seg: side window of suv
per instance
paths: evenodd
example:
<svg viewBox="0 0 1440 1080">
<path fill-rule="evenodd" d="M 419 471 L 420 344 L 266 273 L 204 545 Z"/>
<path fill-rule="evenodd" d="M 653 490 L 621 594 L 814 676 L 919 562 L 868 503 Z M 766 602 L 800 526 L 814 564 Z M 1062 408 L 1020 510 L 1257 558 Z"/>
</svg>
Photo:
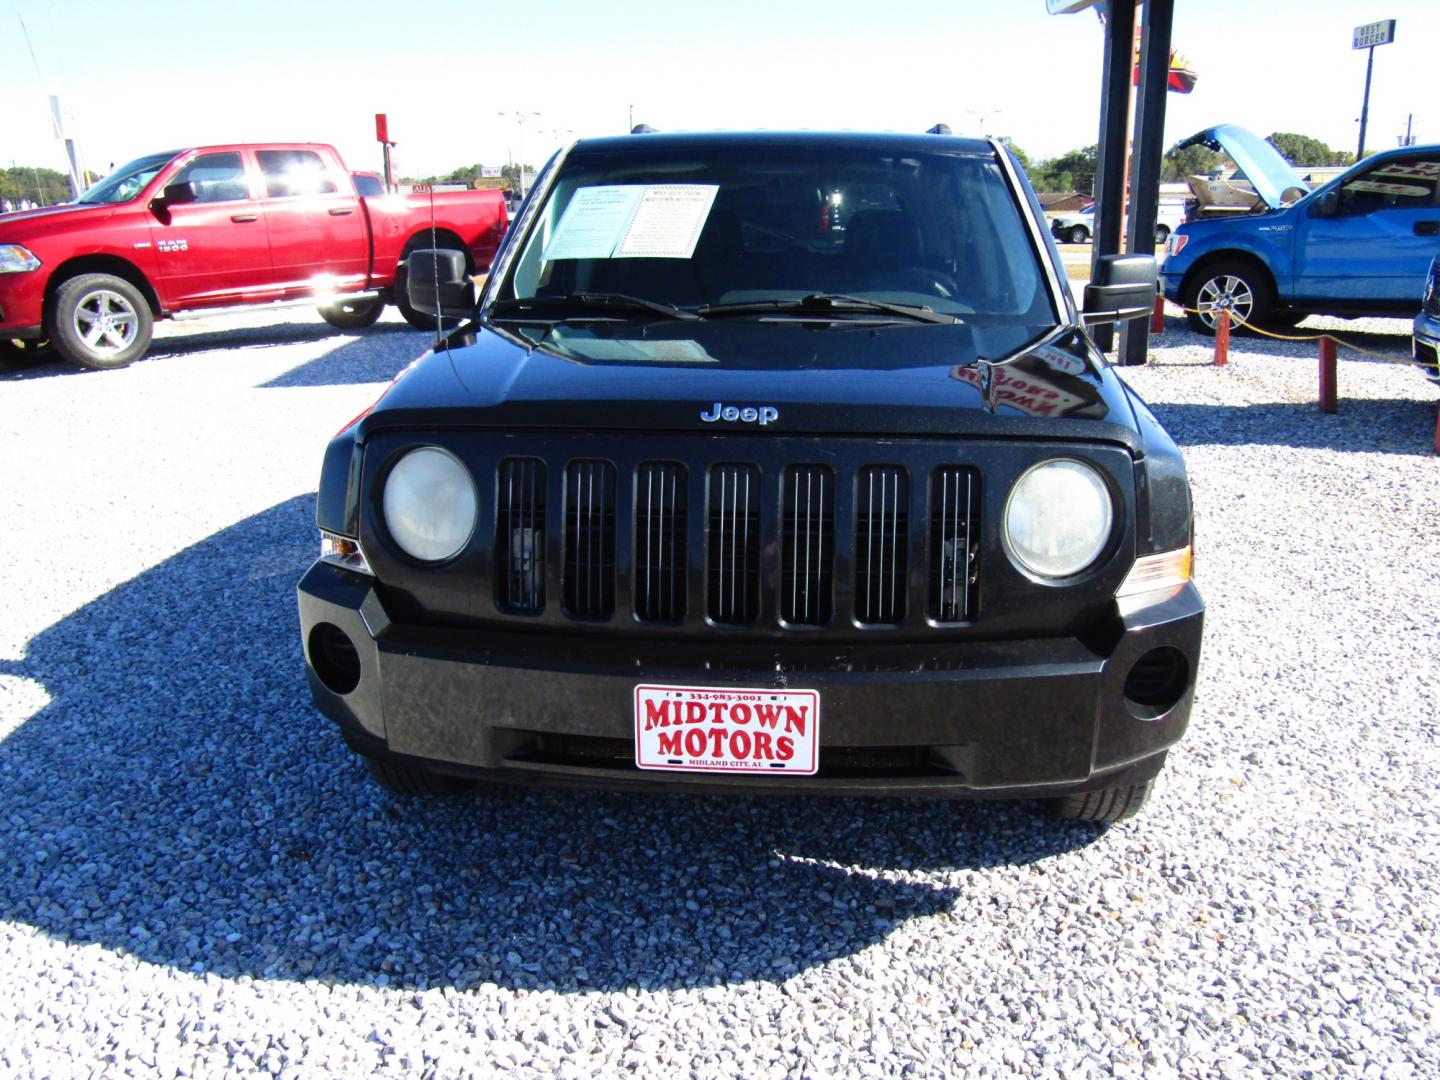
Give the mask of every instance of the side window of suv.
<svg viewBox="0 0 1440 1080">
<path fill-rule="evenodd" d="M 338 189 L 319 154 L 308 150 L 260 150 L 257 154 L 266 185 L 266 197 L 274 198 L 335 193 Z"/>
<path fill-rule="evenodd" d="M 222 152 L 201 155 L 189 163 L 172 179 L 171 183 L 189 182 L 195 187 L 197 202 L 204 203 L 244 200 L 250 197 L 248 184 L 240 152 Z"/>
<path fill-rule="evenodd" d="M 1357 215 L 1392 209 L 1429 209 L 1437 206 L 1437 188 L 1440 184 L 1440 159 L 1396 160 L 1379 166 L 1344 184 L 1340 192 L 1340 214 Z"/>
</svg>

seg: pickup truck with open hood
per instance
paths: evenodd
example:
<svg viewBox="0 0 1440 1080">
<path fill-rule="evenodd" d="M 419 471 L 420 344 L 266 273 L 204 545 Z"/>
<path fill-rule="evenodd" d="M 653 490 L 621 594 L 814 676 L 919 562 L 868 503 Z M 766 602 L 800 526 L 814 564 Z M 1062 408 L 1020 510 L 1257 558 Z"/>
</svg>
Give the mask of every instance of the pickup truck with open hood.
<svg viewBox="0 0 1440 1080">
<path fill-rule="evenodd" d="M 1346 316 L 1378 315 L 1415 316 L 1429 263 L 1440 251 L 1440 145 L 1412 146 L 1375 153 L 1312 191 L 1272 145 L 1242 127 L 1226 124 L 1202 131 L 1180 146 L 1199 144 L 1228 153 L 1254 186 L 1259 199 L 1253 212 L 1190 221 L 1171 234 L 1160 275 L 1165 297 L 1185 308 L 1192 329 L 1211 334 L 1222 309 L 1236 322 L 1260 326 L 1291 326 L 1310 313 Z"/>
</svg>

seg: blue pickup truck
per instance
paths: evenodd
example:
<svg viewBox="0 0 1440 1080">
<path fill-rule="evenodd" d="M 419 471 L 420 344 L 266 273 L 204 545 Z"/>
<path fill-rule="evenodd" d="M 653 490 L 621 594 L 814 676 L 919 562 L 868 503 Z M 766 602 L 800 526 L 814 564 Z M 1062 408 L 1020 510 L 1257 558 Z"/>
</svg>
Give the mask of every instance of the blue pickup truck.
<svg viewBox="0 0 1440 1080">
<path fill-rule="evenodd" d="M 1221 309 L 1230 309 L 1232 319 L 1260 326 L 1292 326 L 1308 314 L 1414 316 L 1418 309 L 1429 262 L 1440 253 L 1440 145 L 1415 146 L 1375 153 L 1311 192 L 1273 146 L 1240 126 L 1220 125 L 1197 134 L 1181 145 L 1198 144 L 1226 152 L 1254 186 L 1259 197 L 1255 211 L 1188 222 L 1171 235 L 1160 273 L 1165 298 L 1184 306 L 1192 329 L 1212 334 Z"/>
</svg>

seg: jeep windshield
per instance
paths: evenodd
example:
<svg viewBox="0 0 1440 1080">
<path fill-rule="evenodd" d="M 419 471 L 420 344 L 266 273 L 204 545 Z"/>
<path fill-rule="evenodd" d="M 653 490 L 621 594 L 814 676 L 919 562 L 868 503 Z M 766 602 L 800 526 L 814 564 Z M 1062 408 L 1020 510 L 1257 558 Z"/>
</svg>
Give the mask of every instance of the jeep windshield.
<svg viewBox="0 0 1440 1080">
<path fill-rule="evenodd" d="M 489 318 L 521 319 L 542 314 L 655 319 L 634 300 L 712 319 L 918 327 L 930 324 L 962 326 L 984 339 L 988 356 L 1017 349 L 1055 326 L 1059 318 L 1041 257 L 1002 165 L 983 143 L 928 149 L 909 137 L 794 136 L 726 138 L 642 136 L 578 145 L 562 163 L 494 294 Z M 630 298 L 624 305 L 580 300 L 604 296 Z"/>
</svg>

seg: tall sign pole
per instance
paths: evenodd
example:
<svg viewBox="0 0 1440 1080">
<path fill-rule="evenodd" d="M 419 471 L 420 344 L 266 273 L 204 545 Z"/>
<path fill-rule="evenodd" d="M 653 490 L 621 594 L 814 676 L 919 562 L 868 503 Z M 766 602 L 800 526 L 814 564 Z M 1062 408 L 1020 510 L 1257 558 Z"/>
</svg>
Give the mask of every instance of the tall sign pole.
<svg viewBox="0 0 1440 1080">
<path fill-rule="evenodd" d="M 375 120 L 376 140 L 382 144 L 383 166 L 383 179 L 386 192 L 393 193 L 395 189 L 395 181 L 393 173 L 392 148 L 397 144 L 389 139 L 388 130 L 388 116 L 384 113 L 376 113 Z"/>
<path fill-rule="evenodd" d="M 1360 126 L 1357 152 L 1356 157 L 1357 161 L 1364 157 L 1365 151 L 1366 132 L 1368 121 L 1368 104 L 1372 79 L 1374 52 L 1376 46 L 1391 43 L 1394 39 L 1396 20 L 1388 19 L 1356 27 L 1353 32 L 1352 49 L 1368 49 L 1368 55 L 1364 94 L 1359 122 Z"/>
</svg>

